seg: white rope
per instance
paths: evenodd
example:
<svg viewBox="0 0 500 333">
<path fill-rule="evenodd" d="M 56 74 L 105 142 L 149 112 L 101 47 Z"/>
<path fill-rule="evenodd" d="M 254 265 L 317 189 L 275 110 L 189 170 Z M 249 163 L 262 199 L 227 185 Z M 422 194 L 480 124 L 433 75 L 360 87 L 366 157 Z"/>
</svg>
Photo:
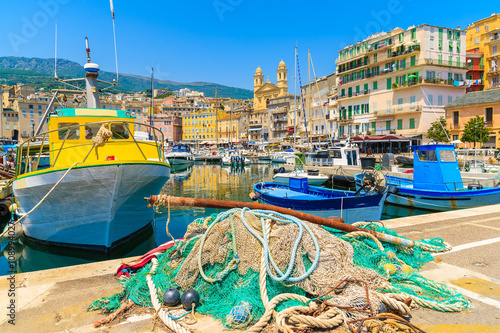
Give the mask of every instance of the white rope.
<svg viewBox="0 0 500 333">
<path fill-rule="evenodd" d="M 9 227 L 11 227 L 19 223 L 25 218 L 33 212 L 52 192 L 66 176 L 72 168 L 78 164 L 83 163 L 81 162 L 76 162 L 71 166 L 70 166 L 60 179 L 51 189 L 31 210 L 20 218 L 20 219 L 11 224 L 9 224 Z M 2 237 L 8 232 L 9 228 L 7 228 L 1 235 L 0 233 L 0 238 Z"/>
<path fill-rule="evenodd" d="M 180 325 L 168 316 L 168 313 L 161 306 L 158 300 L 158 296 L 156 291 L 156 287 L 152 279 L 151 275 L 156 273 L 156 270 L 158 262 L 156 257 L 151 260 L 152 266 L 150 272 L 146 277 L 149 290 L 150 291 L 151 301 L 155 310 L 160 318 L 167 327 L 177 333 L 190 333 L 190 331 Z"/>
</svg>

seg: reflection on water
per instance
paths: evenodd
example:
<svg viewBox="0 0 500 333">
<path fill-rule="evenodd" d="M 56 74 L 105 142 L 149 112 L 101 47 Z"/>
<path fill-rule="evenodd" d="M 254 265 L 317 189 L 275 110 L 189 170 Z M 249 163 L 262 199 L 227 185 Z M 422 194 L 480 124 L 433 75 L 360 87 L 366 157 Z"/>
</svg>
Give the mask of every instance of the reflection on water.
<svg viewBox="0 0 500 333">
<path fill-rule="evenodd" d="M 255 183 L 272 180 L 274 166 L 269 164 L 254 164 L 242 167 L 229 167 L 212 164 L 195 164 L 187 166 L 176 166 L 162 190 L 162 194 L 168 194 L 172 196 L 193 197 L 207 199 L 242 201 L 251 201 L 249 195 Z M 19 272 L 23 272 L 74 265 L 97 261 L 141 255 L 161 244 L 170 240 L 165 232 L 169 210 L 165 207 L 161 207 L 150 228 L 108 255 L 100 253 L 41 245 L 27 240 L 20 240 L 16 246 L 19 257 L 18 264 Z M 170 212 L 169 232 L 176 238 L 183 237 L 188 224 L 197 218 L 206 216 L 213 213 L 218 213 L 219 209 L 209 209 L 201 207 L 171 207 Z M 386 219 L 396 217 L 418 215 L 429 212 L 413 210 L 391 205 L 384 207 L 383 218 Z M 0 276 L 8 273 L 8 261 L 3 255 L 0 259 Z M 8 243 L 4 240 L 1 244 L 3 250 Z"/>
</svg>

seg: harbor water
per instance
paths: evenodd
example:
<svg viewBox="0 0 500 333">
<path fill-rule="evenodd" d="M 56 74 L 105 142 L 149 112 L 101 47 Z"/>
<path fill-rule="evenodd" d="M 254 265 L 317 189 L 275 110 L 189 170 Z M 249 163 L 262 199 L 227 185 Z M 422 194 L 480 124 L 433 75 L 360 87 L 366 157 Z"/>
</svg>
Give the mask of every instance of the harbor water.
<svg viewBox="0 0 500 333">
<path fill-rule="evenodd" d="M 15 249 L 17 261 L 17 269 L 19 273 L 74 265 L 119 258 L 141 255 L 171 239 L 167 236 L 166 229 L 168 221 L 168 230 L 174 238 L 180 238 L 184 235 L 187 225 L 195 219 L 219 212 L 221 210 L 198 207 L 171 207 L 169 211 L 167 207 L 163 207 L 156 215 L 149 228 L 133 239 L 109 254 L 50 246 L 38 244 L 22 238 L 15 243 Z M 251 201 L 249 194 L 254 184 L 260 182 L 272 181 L 273 170 L 280 165 L 262 164 L 253 164 L 243 167 L 234 168 L 217 164 L 195 164 L 172 171 L 170 178 L 163 188 L 161 193 L 176 196 L 209 199 L 240 201 Z M 424 214 L 429 212 L 408 209 L 403 207 L 385 205 L 382 219 L 388 219 L 400 217 Z M 7 253 L 6 247 L 8 243 L 5 239 L 1 244 L 0 259 L 0 275 L 10 274 L 9 262 L 6 257 Z M 2 229 L 7 221 L 2 221 Z M 142 204 L 147 205 L 147 201 Z"/>
</svg>

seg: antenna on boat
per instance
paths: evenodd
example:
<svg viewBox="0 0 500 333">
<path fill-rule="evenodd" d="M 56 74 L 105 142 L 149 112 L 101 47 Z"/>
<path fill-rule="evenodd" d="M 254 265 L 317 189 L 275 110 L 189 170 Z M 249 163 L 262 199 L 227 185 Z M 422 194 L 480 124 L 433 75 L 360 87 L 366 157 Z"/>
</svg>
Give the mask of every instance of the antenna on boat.
<svg viewBox="0 0 500 333">
<path fill-rule="evenodd" d="M 449 142 L 451 141 L 446 130 L 441 122 L 440 118 L 438 118 L 438 116 L 433 106 L 430 102 L 428 97 L 422 87 L 420 85 L 420 89 L 422 90 L 423 95 L 427 100 L 428 104 L 431 108 L 434 113 L 436 118 L 440 125 L 443 130 L 443 131 Z"/>
<path fill-rule="evenodd" d="M 117 56 L 116 35 L 115 28 L 115 22 L 114 11 L 113 0 L 110 0 L 110 6 L 112 19 L 113 27 L 114 46 L 115 54 L 116 73 L 116 82 L 117 84 L 119 80 Z"/>
<path fill-rule="evenodd" d="M 57 80 L 57 20 L 56 18 L 55 25 L 55 56 L 54 61 L 55 59 L 54 66 L 54 75 Z"/>
</svg>

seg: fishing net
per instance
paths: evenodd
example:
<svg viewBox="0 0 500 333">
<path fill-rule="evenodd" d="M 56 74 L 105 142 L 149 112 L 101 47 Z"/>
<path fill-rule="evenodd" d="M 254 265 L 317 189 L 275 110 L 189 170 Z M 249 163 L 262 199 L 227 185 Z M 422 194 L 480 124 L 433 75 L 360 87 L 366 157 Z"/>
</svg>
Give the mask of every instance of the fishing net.
<svg viewBox="0 0 500 333">
<path fill-rule="evenodd" d="M 442 311 L 460 311 L 468 307 L 468 301 L 450 288 L 423 278 L 418 272 L 419 267 L 433 259 L 428 250 L 443 250 L 447 247 L 440 238 L 421 242 L 411 249 L 386 243 L 382 244 L 375 239 L 361 235 L 355 236 L 299 220 L 293 217 L 269 211 L 233 209 L 225 212 L 194 220 L 188 227 L 184 239 L 157 257 L 158 265 L 155 272 L 151 276 L 160 296 L 169 288 L 176 288 L 182 291 L 193 289 L 199 293 L 201 301 L 196 311 L 222 321 L 227 329 L 240 328 L 234 325 L 234 309 L 241 310 L 241 303 L 251 313 L 247 325 L 252 325 L 269 314 L 270 302 L 279 295 L 290 294 L 299 295 L 295 298 L 275 302 L 278 315 L 276 321 L 290 324 L 305 318 L 297 313 L 331 313 L 330 324 L 337 318 L 342 318 L 336 325 L 394 309 L 409 310 L 401 301 L 409 297 L 419 305 Z M 120 280 L 124 287 L 123 291 L 113 296 L 97 300 L 88 308 L 115 311 L 124 299 L 130 299 L 138 305 L 147 306 L 152 305 L 146 277 L 151 273 L 151 263 L 129 277 Z M 396 235 L 394 231 L 375 223 L 364 223 L 363 227 L 374 231 Z"/>
</svg>

